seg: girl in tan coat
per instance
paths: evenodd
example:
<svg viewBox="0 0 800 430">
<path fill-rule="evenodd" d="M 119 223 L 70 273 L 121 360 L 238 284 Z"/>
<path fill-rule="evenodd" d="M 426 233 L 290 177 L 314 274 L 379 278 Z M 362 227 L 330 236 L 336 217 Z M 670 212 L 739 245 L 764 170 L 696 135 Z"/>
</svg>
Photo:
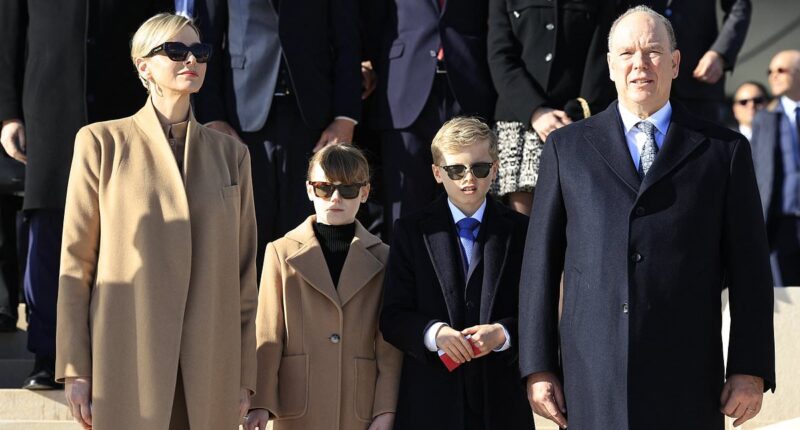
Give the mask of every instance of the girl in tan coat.
<svg viewBox="0 0 800 430">
<path fill-rule="evenodd" d="M 247 430 L 265 430 L 268 420 L 273 419 L 274 430 L 391 430 L 398 392 L 401 353 L 384 341 L 378 329 L 378 319 L 388 247 L 370 233 L 355 219 L 360 203 L 366 201 L 369 191 L 369 167 L 362 153 L 351 145 L 329 145 L 316 153 L 309 164 L 307 191 L 317 213 L 282 238 L 267 245 L 261 284 L 256 324 L 258 347 L 258 371 L 257 390 L 246 425 Z"/>
<path fill-rule="evenodd" d="M 151 96 L 144 107 L 132 117 L 89 125 L 78 132 L 68 186 L 63 236 L 57 322 L 57 379 L 66 382 L 66 395 L 75 419 L 86 429 L 235 429 L 248 407 L 255 380 L 256 238 L 249 158 L 246 147 L 234 139 L 197 124 L 190 110 L 189 96 L 201 88 L 211 47 L 201 44 L 197 30 L 186 18 L 162 13 L 145 22 L 133 37 L 131 55 L 140 77 Z"/>
</svg>

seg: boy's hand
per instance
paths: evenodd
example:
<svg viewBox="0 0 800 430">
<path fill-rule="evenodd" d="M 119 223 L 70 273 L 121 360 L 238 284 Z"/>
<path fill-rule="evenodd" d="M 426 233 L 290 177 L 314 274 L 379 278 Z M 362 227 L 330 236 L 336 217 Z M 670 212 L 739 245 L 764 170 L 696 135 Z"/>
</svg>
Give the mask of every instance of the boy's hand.
<svg viewBox="0 0 800 430">
<path fill-rule="evenodd" d="M 442 325 L 438 330 L 435 338 L 437 348 L 442 350 L 454 361 L 460 364 L 467 362 L 474 358 L 470 341 L 466 339 L 462 333 L 446 325 Z"/>
<path fill-rule="evenodd" d="M 484 356 L 505 344 L 506 340 L 505 332 L 501 324 L 495 324 L 479 325 L 467 328 L 461 331 L 462 336 L 471 335 L 471 341 L 482 352 L 474 358 L 478 358 Z"/>
</svg>

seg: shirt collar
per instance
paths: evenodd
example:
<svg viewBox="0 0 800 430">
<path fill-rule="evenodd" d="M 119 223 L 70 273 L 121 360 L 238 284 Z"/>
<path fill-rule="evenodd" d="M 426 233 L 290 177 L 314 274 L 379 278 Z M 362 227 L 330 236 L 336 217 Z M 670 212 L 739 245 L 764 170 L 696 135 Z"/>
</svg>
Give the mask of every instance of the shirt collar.
<svg viewBox="0 0 800 430">
<path fill-rule="evenodd" d="M 645 120 L 653 124 L 662 135 L 665 135 L 670 123 L 672 111 L 671 105 L 668 100 L 664 106 L 647 118 Z M 625 135 L 639 122 L 643 120 L 625 108 L 622 104 L 618 103 L 617 105 L 623 124 Z"/>
<path fill-rule="evenodd" d="M 448 197 L 447 202 L 455 223 L 458 223 L 461 219 L 468 218 L 460 209 L 455 206 Z M 483 202 L 475 213 L 470 217 L 480 222 L 482 222 L 487 202 L 485 198 Z"/>
<path fill-rule="evenodd" d="M 792 100 L 786 96 L 781 96 L 780 100 L 782 107 L 787 115 L 792 115 L 795 113 L 795 109 L 800 106 L 800 101 L 796 101 Z"/>
</svg>

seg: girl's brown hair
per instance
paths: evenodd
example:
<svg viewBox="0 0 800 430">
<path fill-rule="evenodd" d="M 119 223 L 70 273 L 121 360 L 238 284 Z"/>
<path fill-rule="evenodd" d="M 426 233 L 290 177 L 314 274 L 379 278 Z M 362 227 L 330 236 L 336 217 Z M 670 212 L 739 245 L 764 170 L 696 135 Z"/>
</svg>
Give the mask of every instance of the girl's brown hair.
<svg viewBox="0 0 800 430">
<path fill-rule="evenodd" d="M 330 144 L 314 154 L 309 163 L 307 175 L 307 179 L 311 181 L 311 175 L 315 165 L 319 165 L 325 174 L 329 181 L 345 184 L 369 183 L 370 179 L 370 172 L 368 162 L 363 152 L 354 146 L 349 144 Z"/>
</svg>

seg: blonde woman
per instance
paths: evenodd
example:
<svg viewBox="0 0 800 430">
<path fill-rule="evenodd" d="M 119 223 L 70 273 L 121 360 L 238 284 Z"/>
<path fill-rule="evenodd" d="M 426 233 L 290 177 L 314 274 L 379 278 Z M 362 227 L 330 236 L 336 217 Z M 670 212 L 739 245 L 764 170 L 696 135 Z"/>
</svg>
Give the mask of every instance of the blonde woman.
<svg viewBox="0 0 800 430">
<path fill-rule="evenodd" d="M 284 237 L 267 245 L 260 290 L 257 321 L 258 359 L 257 391 L 245 430 L 266 430 L 268 421 L 274 419 L 273 430 L 391 430 L 397 401 L 401 353 L 384 340 L 378 328 L 378 319 L 388 247 L 355 220 L 356 213 L 369 194 L 369 167 L 363 154 L 351 145 L 329 145 L 316 153 L 309 163 L 306 190 L 316 212 Z"/>
<path fill-rule="evenodd" d="M 257 300 L 255 266 L 256 240 L 249 157 L 246 148 L 232 138 L 199 125 L 190 111 L 189 96 L 201 89 L 211 49 L 200 42 L 199 33 L 189 20 L 172 14 L 159 14 L 146 21 L 132 37 L 131 58 L 150 97 L 142 109 L 132 117 L 89 125 L 78 131 L 67 193 L 58 302 L 56 378 L 66 383 L 66 395 L 74 417 L 85 429 L 235 429 L 248 407 L 255 380 L 255 345 L 254 322 Z"/>
</svg>

